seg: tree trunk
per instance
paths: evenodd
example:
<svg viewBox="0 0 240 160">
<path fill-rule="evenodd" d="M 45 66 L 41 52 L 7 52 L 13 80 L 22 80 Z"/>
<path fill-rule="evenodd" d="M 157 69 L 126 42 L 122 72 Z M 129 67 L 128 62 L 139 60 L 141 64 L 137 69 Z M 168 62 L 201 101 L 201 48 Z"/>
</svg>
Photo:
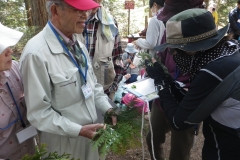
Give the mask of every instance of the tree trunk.
<svg viewBox="0 0 240 160">
<path fill-rule="evenodd" d="M 31 12 L 32 18 L 31 16 L 32 21 L 32 25 L 34 26 L 38 26 L 43 28 L 46 24 L 48 20 L 48 18 L 46 10 L 46 0 L 31 0 L 30 3 L 31 8 Z"/>
<path fill-rule="evenodd" d="M 24 0 L 26 10 L 27 16 L 27 22 L 29 23 L 27 23 L 29 27 L 33 25 L 32 22 L 32 18 L 30 5 L 29 0 Z"/>
</svg>

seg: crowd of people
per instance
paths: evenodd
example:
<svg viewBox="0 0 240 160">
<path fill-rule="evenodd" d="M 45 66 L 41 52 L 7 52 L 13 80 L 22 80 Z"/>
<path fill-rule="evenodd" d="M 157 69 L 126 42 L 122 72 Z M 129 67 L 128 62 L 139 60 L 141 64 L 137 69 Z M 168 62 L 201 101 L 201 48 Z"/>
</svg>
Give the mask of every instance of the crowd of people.
<svg viewBox="0 0 240 160">
<path fill-rule="evenodd" d="M 47 144 L 47 152 L 56 152 L 60 155 L 66 153 L 72 158 L 84 160 L 96 160 L 105 158 L 99 156 L 98 150 L 92 148 L 91 139 L 96 135 L 97 130 L 104 127 L 104 123 L 98 123 L 98 110 L 105 114 L 113 111 L 113 107 L 109 101 L 122 101 L 122 91 L 119 86 L 124 84 L 138 81 L 141 69 L 133 63 L 136 54 L 141 50 L 145 50 L 153 57 L 145 61 L 145 68 L 146 76 L 153 79 L 159 97 L 152 102 L 150 122 L 153 130 L 147 133 L 146 139 L 150 155 L 152 160 L 162 160 L 166 158 L 163 149 L 167 133 L 171 131 L 171 142 L 169 160 L 189 160 L 195 137 L 201 124 L 205 140 L 202 150 L 202 160 L 240 160 L 240 87 L 239 83 L 240 77 L 239 45 L 240 27 L 240 0 L 236 1 L 238 6 L 229 12 L 229 24 L 218 30 L 218 15 L 215 5 L 211 11 L 206 10 L 203 0 L 188 1 L 180 0 L 149 0 L 149 8 L 152 12 L 152 17 L 146 30 L 146 38 L 141 38 L 127 45 L 123 53 L 117 21 L 106 10 L 102 5 L 102 0 L 46 0 L 46 7 L 49 20 L 43 30 L 29 40 L 23 50 L 19 62 L 12 60 L 12 46 L 16 45 L 24 34 L 0 24 L 0 159 L 20 159 L 27 154 L 33 155 L 35 151 L 34 137 L 38 134 L 39 142 Z M 117 124 L 117 116 L 111 116 L 113 126 Z M 157 56 L 161 58 L 161 62 L 153 59 Z M 169 70 L 167 74 L 163 65 Z"/>
</svg>

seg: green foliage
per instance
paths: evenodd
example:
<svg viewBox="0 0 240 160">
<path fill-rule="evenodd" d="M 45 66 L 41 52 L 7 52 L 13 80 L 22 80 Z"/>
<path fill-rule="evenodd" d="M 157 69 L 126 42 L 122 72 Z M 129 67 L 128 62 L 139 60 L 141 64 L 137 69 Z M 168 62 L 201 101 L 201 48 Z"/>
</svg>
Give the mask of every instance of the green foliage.
<svg viewBox="0 0 240 160">
<path fill-rule="evenodd" d="M 46 144 L 42 144 L 39 148 L 37 146 L 36 149 L 36 153 L 33 155 L 28 155 L 28 154 L 23 157 L 22 160 L 70 160 L 69 156 L 70 158 L 70 154 L 65 154 L 65 153 L 61 155 L 57 155 L 59 154 L 57 152 L 49 153 L 47 157 L 43 158 L 42 157 L 46 156 L 47 152 L 46 148 Z M 73 157 L 71 160 L 74 160 Z"/>
<path fill-rule="evenodd" d="M 105 115 L 104 119 L 106 124 L 106 128 L 100 129 L 92 140 L 93 145 L 95 149 L 99 148 L 100 156 L 104 157 L 109 152 L 111 152 L 118 155 L 122 155 L 125 154 L 128 149 L 132 149 L 140 147 L 141 145 L 140 139 L 141 135 L 140 136 L 141 130 L 141 115 L 139 112 L 138 108 L 133 107 L 135 103 L 131 103 L 130 106 L 117 112 L 116 109 L 112 112 Z M 113 115 L 117 116 L 117 120 L 118 120 L 117 124 L 115 126 L 111 125 L 111 116 L 114 116 Z"/>
<path fill-rule="evenodd" d="M 27 22 L 25 14 L 26 14 L 25 11 L 24 0 L 0 0 L 0 22 L 3 24 L 8 26 L 12 28 L 23 28 L 25 27 Z"/>
<path fill-rule="evenodd" d="M 24 0 L 0 0 L 0 22 L 4 25 L 13 29 L 23 32 L 24 34 L 20 41 L 19 42 L 14 48 L 14 52 L 18 53 L 21 52 L 28 40 L 41 30 L 41 28 L 37 27 L 28 27 L 27 24 L 27 18 Z"/>
<path fill-rule="evenodd" d="M 151 54 L 148 53 L 143 51 L 140 51 L 136 56 L 139 58 L 141 58 L 140 63 L 138 66 L 139 68 L 144 67 L 145 67 L 145 61 L 148 60 L 149 61 L 148 65 L 150 66 L 154 65 L 152 63 L 152 58 Z M 155 59 L 160 61 L 162 59 L 158 59 L 161 57 L 157 56 L 159 57 L 155 57 Z"/>
<path fill-rule="evenodd" d="M 131 89 L 132 87 L 132 89 L 136 89 L 136 85 L 132 85 Z"/>
<path fill-rule="evenodd" d="M 155 59 L 157 63 L 160 63 L 163 69 L 165 74 L 169 77 L 171 77 L 171 76 L 168 71 L 167 67 L 162 64 L 160 56 L 159 57 L 156 53 L 153 58 L 149 53 L 145 52 L 139 52 L 137 55 L 137 57 L 141 58 L 140 63 L 138 66 L 139 68 L 144 67 L 146 67 L 145 63 L 146 59 L 148 63 L 146 64 L 149 66 L 153 66 L 152 59 Z"/>
<path fill-rule="evenodd" d="M 211 1 L 207 1 L 209 2 L 209 6 L 207 7 L 210 7 L 212 3 L 215 3 L 216 5 L 217 10 L 218 14 L 218 18 L 219 18 L 218 22 L 218 26 L 222 27 L 228 24 L 229 21 L 228 16 L 229 12 L 238 5 L 235 4 L 237 4 L 237 0 L 213 0 Z"/>
<path fill-rule="evenodd" d="M 99 149 L 100 154 L 102 157 L 106 155 L 111 149 L 114 145 L 115 148 L 115 145 L 119 145 L 122 138 L 114 129 L 112 129 L 110 125 L 106 125 L 106 128 L 104 129 L 100 129 L 92 140 L 93 144 L 93 146 L 95 149 Z"/>
<path fill-rule="evenodd" d="M 18 61 L 16 57 L 14 56 L 12 56 L 12 60 Z"/>
<path fill-rule="evenodd" d="M 218 24 L 219 26 L 223 26 L 227 25 L 227 24 L 229 21 L 228 17 L 229 13 L 232 9 L 236 7 L 237 1 L 238 0 L 227 0 L 224 2 L 225 1 L 221 1 L 221 2 L 218 6 L 219 21 Z"/>
<path fill-rule="evenodd" d="M 42 156 L 45 156 L 43 155 L 47 154 L 47 152 L 45 148 L 46 148 L 46 144 L 43 144 L 38 148 L 35 149 L 38 150 L 34 155 L 30 155 L 28 154 L 23 157 L 22 160 L 40 160 Z"/>
<path fill-rule="evenodd" d="M 103 4 L 106 9 L 109 10 L 109 11 L 117 21 L 118 22 L 119 32 L 122 37 L 126 37 L 127 36 L 128 26 L 128 15 L 129 11 L 128 9 L 124 9 L 124 6 L 125 0 L 104 0 L 102 4 Z M 140 1 L 135 0 L 135 8 L 130 10 L 130 19 L 129 30 L 129 34 L 138 33 L 145 28 L 145 16 L 148 16 L 148 2 L 144 5 L 142 0 Z"/>
<path fill-rule="evenodd" d="M 21 40 L 19 45 L 22 46 L 17 50 L 21 50 L 28 40 L 41 30 L 33 28 L 27 28 L 27 16 L 25 7 L 24 0 L 0 0 L 0 22 L 9 27 L 16 29 L 25 33 L 23 39 Z M 124 9 L 124 4 L 125 0 L 103 0 L 103 4 L 106 9 L 110 12 L 117 21 L 121 36 L 126 37 L 128 29 L 128 10 Z M 135 0 L 135 8 L 132 10 L 130 10 L 130 34 L 139 32 L 145 28 L 145 16 L 148 16 L 149 12 L 149 8 L 148 3 L 150 1 L 140 0 Z M 236 0 L 213 0 L 217 5 L 217 9 L 219 16 L 219 26 L 225 26 L 228 22 L 228 14 L 230 10 L 236 7 Z"/>
</svg>

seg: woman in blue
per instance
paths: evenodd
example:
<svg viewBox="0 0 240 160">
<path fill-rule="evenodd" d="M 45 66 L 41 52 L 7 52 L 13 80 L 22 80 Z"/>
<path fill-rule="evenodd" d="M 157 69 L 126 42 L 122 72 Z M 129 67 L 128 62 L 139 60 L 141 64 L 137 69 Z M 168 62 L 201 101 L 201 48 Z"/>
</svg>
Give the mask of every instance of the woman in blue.
<svg viewBox="0 0 240 160">
<path fill-rule="evenodd" d="M 129 79 L 125 82 L 128 83 L 132 83 L 137 81 L 137 78 L 139 74 L 139 69 L 137 65 L 136 67 L 133 63 L 134 58 L 136 54 L 138 51 L 138 49 L 137 51 L 132 43 L 128 43 L 126 49 L 125 47 L 125 51 L 127 52 L 123 53 L 122 57 L 124 68 L 125 69 L 127 73 L 131 75 Z"/>
</svg>

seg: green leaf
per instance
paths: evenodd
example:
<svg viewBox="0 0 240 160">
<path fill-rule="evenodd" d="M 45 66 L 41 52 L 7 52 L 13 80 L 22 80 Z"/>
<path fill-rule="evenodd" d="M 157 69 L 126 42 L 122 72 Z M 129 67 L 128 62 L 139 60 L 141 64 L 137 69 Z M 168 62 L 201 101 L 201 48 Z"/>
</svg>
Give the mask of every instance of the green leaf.
<svg viewBox="0 0 240 160">
<path fill-rule="evenodd" d="M 47 157 L 45 157 L 47 153 L 46 147 L 48 146 L 45 144 L 41 144 L 40 147 L 37 148 L 36 146 L 36 151 L 34 155 L 31 155 L 27 154 L 21 159 L 24 160 L 69 160 L 70 154 L 63 153 L 62 155 L 59 155 L 56 151 L 51 153 L 49 153 Z M 73 160 L 75 159 L 70 159 Z M 80 160 L 79 158 L 78 160 Z M 46 158 L 43 158 L 44 157 Z"/>
<path fill-rule="evenodd" d="M 138 108 L 134 108 L 134 101 L 132 101 L 126 109 L 117 112 L 117 108 L 112 111 L 114 112 L 108 113 L 105 116 L 106 129 L 100 129 L 92 140 L 93 146 L 95 149 L 99 148 L 100 156 L 103 157 L 109 153 L 107 152 L 112 152 L 119 155 L 125 154 L 128 149 L 140 148 L 141 146 L 141 140 L 140 142 L 141 134 L 141 115 L 139 112 Z M 117 124 L 115 126 L 111 125 L 111 119 L 110 121 L 112 115 L 113 115 L 117 116 L 117 120 L 118 120 Z"/>
</svg>

